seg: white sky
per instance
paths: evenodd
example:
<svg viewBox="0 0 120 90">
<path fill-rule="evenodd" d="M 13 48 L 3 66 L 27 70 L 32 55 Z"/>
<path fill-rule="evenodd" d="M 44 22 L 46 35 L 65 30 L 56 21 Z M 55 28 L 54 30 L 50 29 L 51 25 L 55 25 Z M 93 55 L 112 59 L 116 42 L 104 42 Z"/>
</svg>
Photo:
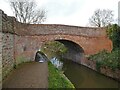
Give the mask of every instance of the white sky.
<svg viewBox="0 0 120 90">
<path fill-rule="evenodd" d="M 83 26 L 87 26 L 88 24 L 88 20 L 92 15 L 95 10 L 99 8 L 102 9 L 109 9 L 114 11 L 113 14 L 114 14 L 114 18 L 117 19 L 118 17 L 118 3 L 120 0 L 36 0 L 36 1 L 38 5 L 39 6 L 47 11 L 47 18 L 45 22 L 43 23 L 54 24 L 63 24 L 70 25 Z M 2 9 L 7 15 L 12 16 L 13 16 L 13 14 L 9 5 L 8 0 L 0 0 L 0 9 Z"/>
</svg>

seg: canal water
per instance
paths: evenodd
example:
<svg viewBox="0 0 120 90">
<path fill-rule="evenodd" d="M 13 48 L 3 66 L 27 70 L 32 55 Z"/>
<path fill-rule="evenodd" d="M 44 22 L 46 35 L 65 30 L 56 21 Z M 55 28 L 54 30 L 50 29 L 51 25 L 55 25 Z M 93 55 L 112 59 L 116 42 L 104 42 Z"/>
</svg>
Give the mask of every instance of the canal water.
<svg viewBox="0 0 120 90">
<path fill-rule="evenodd" d="M 84 66 L 76 63 L 70 60 L 64 60 L 63 63 L 63 69 L 64 73 L 74 85 L 76 88 L 118 88 L 120 84 L 120 83 L 117 82 L 117 81 L 103 75 Z"/>
<path fill-rule="evenodd" d="M 55 58 L 54 58 L 50 61 L 58 68 L 59 66 L 61 70 L 61 66 L 63 71 L 64 71 L 64 73 L 67 77 L 74 85 L 76 88 L 118 88 L 120 84 L 120 83 L 117 82 L 117 81 L 110 78 L 101 74 L 86 67 L 82 65 L 76 63 L 70 60 L 64 60 L 60 61 Z"/>
</svg>

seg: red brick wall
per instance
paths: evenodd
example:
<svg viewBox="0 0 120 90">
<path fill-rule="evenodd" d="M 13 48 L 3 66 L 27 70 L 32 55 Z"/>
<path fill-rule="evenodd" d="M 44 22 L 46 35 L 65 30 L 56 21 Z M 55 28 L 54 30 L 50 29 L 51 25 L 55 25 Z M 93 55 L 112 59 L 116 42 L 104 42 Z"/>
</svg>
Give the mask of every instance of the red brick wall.
<svg viewBox="0 0 120 90">
<path fill-rule="evenodd" d="M 16 46 L 16 58 L 18 55 L 22 56 L 20 55 L 25 55 L 23 56 L 28 58 L 27 59 L 33 60 L 36 52 L 41 46 L 43 44 L 46 42 L 54 40 L 62 39 L 66 40 L 70 40 L 80 45 L 83 49 L 86 55 L 93 54 L 97 53 L 102 50 L 105 49 L 109 51 L 110 51 L 112 47 L 111 42 L 108 38 L 104 37 L 106 38 L 100 37 L 102 38 L 91 38 L 80 36 L 78 36 L 74 35 L 76 36 L 71 35 L 73 36 L 69 35 L 41 35 L 39 36 L 16 36 L 15 38 L 16 44 L 15 42 Z"/>
</svg>

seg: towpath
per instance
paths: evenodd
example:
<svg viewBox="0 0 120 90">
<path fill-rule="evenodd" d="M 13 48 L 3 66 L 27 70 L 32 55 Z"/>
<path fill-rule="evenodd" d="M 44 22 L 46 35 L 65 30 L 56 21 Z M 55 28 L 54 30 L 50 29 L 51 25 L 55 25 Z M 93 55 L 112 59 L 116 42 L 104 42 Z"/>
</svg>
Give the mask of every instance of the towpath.
<svg viewBox="0 0 120 90">
<path fill-rule="evenodd" d="M 40 63 L 38 62 L 32 62 L 28 63 L 25 63 L 19 66 L 18 67 L 18 68 L 13 71 L 12 72 L 3 83 L 3 88 L 48 88 L 48 67 L 47 62 Z"/>
</svg>

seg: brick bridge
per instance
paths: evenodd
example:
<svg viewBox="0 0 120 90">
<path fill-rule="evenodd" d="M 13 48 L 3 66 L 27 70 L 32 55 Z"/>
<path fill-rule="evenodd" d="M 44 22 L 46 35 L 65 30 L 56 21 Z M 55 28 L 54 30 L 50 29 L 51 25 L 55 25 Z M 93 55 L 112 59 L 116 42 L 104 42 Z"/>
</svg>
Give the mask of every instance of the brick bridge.
<svg viewBox="0 0 120 90">
<path fill-rule="evenodd" d="M 1 11 L 0 10 L 0 15 L 2 22 L 2 31 L 0 31 L 1 36 L 0 41 L 1 44 L 2 42 L 2 55 L 3 73 L 3 79 L 12 68 L 15 63 L 18 64 L 22 62 L 31 61 L 32 61 L 35 59 L 35 55 L 39 48 L 45 43 L 49 41 L 54 41 L 56 40 L 62 43 L 67 47 L 68 47 L 69 51 L 65 56 L 67 57 L 65 58 L 73 59 L 77 62 L 82 63 L 84 63 L 84 61 L 80 61 L 80 59 L 83 54 L 87 55 L 94 54 L 104 49 L 111 51 L 112 47 L 112 43 L 107 37 L 105 28 L 98 28 L 84 27 L 74 26 L 64 25 L 46 24 L 24 24 L 17 21 L 16 20 L 14 17 L 10 17 L 3 13 L 5 12 Z"/>
</svg>

